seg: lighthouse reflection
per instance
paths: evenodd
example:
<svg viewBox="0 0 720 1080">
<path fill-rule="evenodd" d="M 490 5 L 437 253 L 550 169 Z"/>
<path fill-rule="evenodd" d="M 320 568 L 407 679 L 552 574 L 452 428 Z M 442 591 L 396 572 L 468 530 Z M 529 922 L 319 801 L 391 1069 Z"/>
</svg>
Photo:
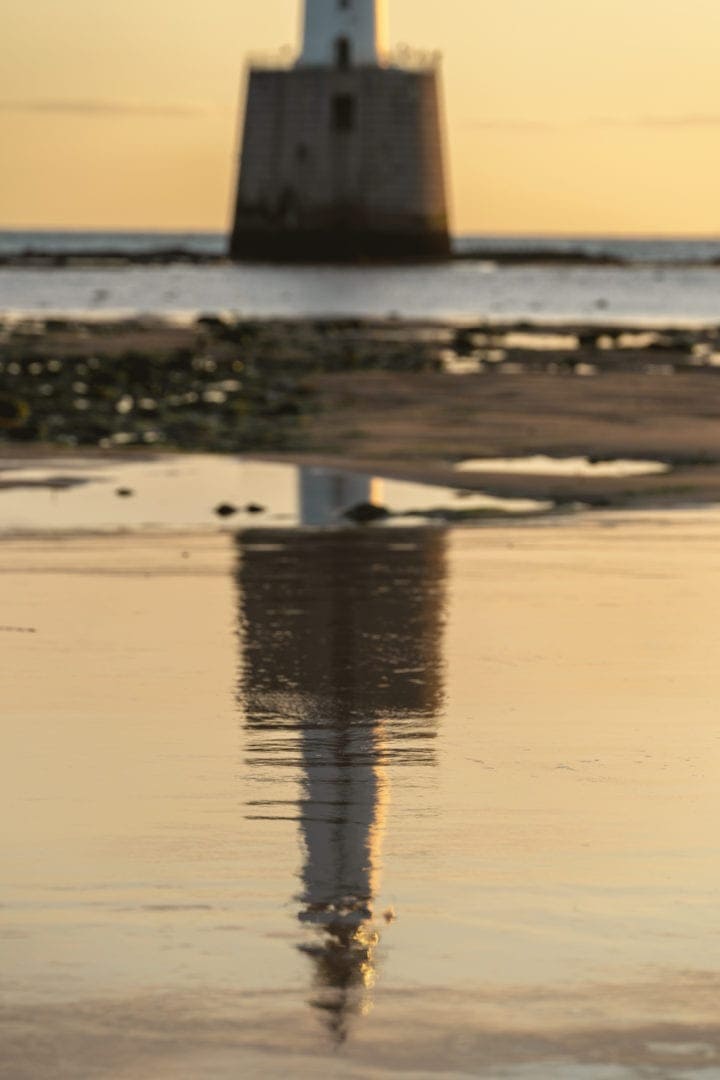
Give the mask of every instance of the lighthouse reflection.
<svg viewBox="0 0 720 1080">
<path fill-rule="evenodd" d="M 251 531 L 238 537 L 243 650 L 242 689 L 251 764 L 266 776 L 270 793 L 289 768 L 299 781 L 295 807 L 303 850 L 298 918 L 308 934 L 300 947 L 312 963 L 313 983 L 310 1000 L 337 1042 L 347 1038 L 350 1019 L 371 1009 L 382 927 L 391 915 L 377 911 L 383 841 L 392 785 L 402 783 L 402 766 L 433 766 L 437 718 L 442 697 L 441 650 L 444 599 L 445 537 L 441 531 L 424 529 L 349 529 L 329 532 Z M 287 801 L 263 799 L 263 816 L 288 818 Z"/>
</svg>

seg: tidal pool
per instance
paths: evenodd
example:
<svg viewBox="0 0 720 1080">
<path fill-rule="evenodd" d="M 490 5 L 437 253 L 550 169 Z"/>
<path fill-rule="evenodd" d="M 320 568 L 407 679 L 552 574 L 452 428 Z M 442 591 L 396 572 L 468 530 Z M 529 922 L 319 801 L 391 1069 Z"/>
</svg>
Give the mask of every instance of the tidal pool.
<svg viewBox="0 0 720 1080">
<path fill-rule="evenodd" d="M 636 459 L 620 459 L 598 460 L 580 456 L 572 457 L 552 457 L 545 455 L 532 455 L 534 456 L 511 458 L 485 458 L 471 459 L 458 463 L 456 470 L 461 473 L 508 473 L 520 475 L 532 475 L 574 477 L 622 478 L 662 474 L 670 471 L 670 466 L 664 462 Z"/>
<path fill-rule="evenodd" d="M 481 530 L 254 528 L 9 537 L 0 540 L 0 687 L 2 694 L 0 972 L 0 1075 L 6 1080 L 187 1080 L 252 1077 L 480 1077 L 486 1080 L 630 1080 L 719 1076 L 720 735 L 717 724 L 720 660 L 720 511 L 700 511 L 489 526 Z"/>
<path fill-rule="evenodd" d="M 506 498 L 425 484 L 383 478 L 339 469 L 268 462 L 227 455 L 161 453 L 129 458 L 73 456 L 36 461 L 4 459 L 0 464 L 0 533 L 110 530 L 216 528 L 223 519 L 228 528 L 260 523 L 272 526 L 341 526 L 346 523 L 345 513 L 362 504 L 383 507 L 400 525 L 407 517 L 442 519 L 444 515 L 533 515 L 553 509 L 553 503 L 524 498 Z M 218 518 L 217 508 L 224 507 L 227 516 Z"/>
</svg>

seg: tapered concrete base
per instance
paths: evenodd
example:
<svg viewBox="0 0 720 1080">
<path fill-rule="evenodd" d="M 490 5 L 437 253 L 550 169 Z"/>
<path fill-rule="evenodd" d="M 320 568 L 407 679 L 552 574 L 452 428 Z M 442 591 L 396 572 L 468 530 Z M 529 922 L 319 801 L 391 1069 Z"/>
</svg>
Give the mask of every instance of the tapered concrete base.
<svg viewBox="0 0 720 1080">
<path fill-rule="evenodd" d="M 335 262 L 443 259 L 450 256 L 440 120 L 438 75 L 435 70 L 414 71 L 372 66 L 344 70 L 328 67 L 302 67 L 285 70 L 250 70 L 241 162 L 230 254 L 234 260 Z"/>
</svg>

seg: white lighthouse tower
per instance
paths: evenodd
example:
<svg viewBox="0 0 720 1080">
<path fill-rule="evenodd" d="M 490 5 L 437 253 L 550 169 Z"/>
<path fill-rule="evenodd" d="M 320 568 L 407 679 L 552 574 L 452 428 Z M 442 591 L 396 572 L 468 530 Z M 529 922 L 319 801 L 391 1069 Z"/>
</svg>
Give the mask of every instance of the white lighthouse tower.
<svg viewBox="0 0 720 1080">
<path fill-rule="evenodd" d="M 303 45 L 298 64 L 302 66 L 318 66 L 329 65 L 341 67 L 381 65 L 387 52 L 387 14 L 384 0 L 306 0 L 305 5 Z"/>
</svg>

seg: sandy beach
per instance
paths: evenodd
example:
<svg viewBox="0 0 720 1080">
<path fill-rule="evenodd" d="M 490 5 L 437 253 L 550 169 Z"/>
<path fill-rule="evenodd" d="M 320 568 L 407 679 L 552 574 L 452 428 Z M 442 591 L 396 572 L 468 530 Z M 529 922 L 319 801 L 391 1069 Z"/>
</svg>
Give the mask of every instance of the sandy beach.
<svg viewBox="0 0 720 1080">
<path fill-rule="evenodd" d="M 197 1076 L 478 1077 L 488 1080 L 714 1080 L 718 1073 L 717 974 L 708 946 L 716 931 L 716 568 L 720 525 L 720 407 L 717 327 L 642 323 L 293 318 L 244 320 L 215 314 L 199 318 L 6 317 L 0 332 L 0 633 L 6 742 L 0 804 L 8 829 L 3 867 L 0 1077 L 4 1080 L 195 1080 Z M 346 509 L 382 510 L 376 525 L 357 525 Z"/>
<path fill-rule="evenodd" d="M 499 326 L 308 320 L 233 324 L 216 318 L 181 326 L 154 320 L 97 325 L 61 320 L 6 325 L 0 350 L 3 441 L 0 451 L 0 631 L 6 743 L 0 801 L 7 830 L 2 873 L 2 1080 L 172 1080 L 201 1076 L 480 1077 L 489 1080 L 714 1080 L 718 1072 L 717 973 L 707 947 L 716 932 L 717 600 L 720 452 L 714 330 Z M 343 508 L 367 497 L 391 513 L 379 526 L 353 526 Z"/>
</svg>

